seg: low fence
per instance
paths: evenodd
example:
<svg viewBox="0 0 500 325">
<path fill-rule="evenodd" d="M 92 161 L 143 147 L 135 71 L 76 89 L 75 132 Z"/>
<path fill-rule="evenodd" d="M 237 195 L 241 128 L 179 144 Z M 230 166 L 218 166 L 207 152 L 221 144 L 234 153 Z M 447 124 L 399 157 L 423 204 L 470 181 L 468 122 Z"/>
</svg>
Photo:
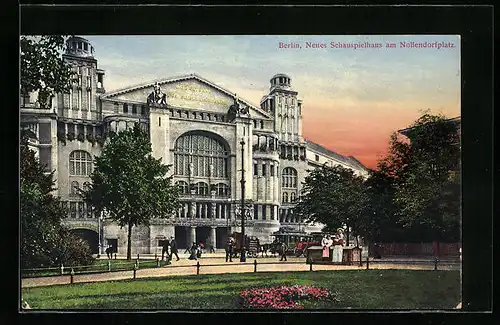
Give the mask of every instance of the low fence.
<svg viewBox="0 0 500 325">
<path fill-rule="evenodd" d="M 437 255 L 443 257 L 447 256 L 452 257 L 457 257 L 460 255 L 459 250 L 461 247 L 461 243 L 439 243 L 434 243 L 370 243 L 370 256 L 374 256 L 378 252 L 382 256 L 397 256 L 401 255 L 408 256 L 432 256 Z"/>
<path fill-rule="evenodd" d="M 461 265 L 461 261 L 455 259 L 441 260 L 437 258 L 424 260 L 423 259 L 417 260 L 375 260 L 368 258 L 352 262 L 347 267 L 344 263 L 339 265 L 349 269 L 410 269 L 433 270 L 460 270 Z M 69 281 L 70 285 L 74 283 L 74 276 L 93 273 L 98 274 L 121 271 L 131 271 L 130 278 L 137 279 L 137 272 L 141 267 L 141 262 L 137 260 L 134 262 L 128 262 L 118 263 L 111 267 L 112 263 L 109 263 L 106 270 L 92 270 L 84 269 L 92 266 L 71 267 L 67 268 L 43 268 L 43 270 L 48 270 L 59 269 L 59 276 L 70 276 Z M 300 261 L 261 262 L 259 262 L 255 258 L 253 262 L 236 264 L 231 263 L 223 264 L 201 264 L 198 260 L 196 264 L 184 265 L 169 265 L 168 269 L 193 268 L 196 270 L 196 275 L 200 275 L 200 270 L 204 267 L 244 267 L 253 266 L 253 273 L 259 272 L 259 266 L 266 265 L 288 265 L 292 264 L 307 265 L 310 272 L 314 271 L 317 267 L 321 268 L 326 264 Z M 144 269 L 145 263 L 152 262 L 156 263 L 156 267 L 150 265 L 146 268 L 161 267 L 166 264 L 158 259 L 155 261 L 149 261 L 142 264 Z"/>
</svg>

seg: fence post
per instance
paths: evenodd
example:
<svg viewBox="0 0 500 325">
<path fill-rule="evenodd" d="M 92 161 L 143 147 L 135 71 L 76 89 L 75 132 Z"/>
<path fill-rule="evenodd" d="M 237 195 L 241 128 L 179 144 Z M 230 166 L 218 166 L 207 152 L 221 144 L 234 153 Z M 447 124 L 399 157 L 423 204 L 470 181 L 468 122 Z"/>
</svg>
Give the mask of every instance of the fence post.
<svg viewBox="0 0 500 325">
<path fill-rule="evenodd" d="M 254 259 L 254 272 L 257 272 L 257 261 L 258 260 Z"/>
<path fill-rule="evenodd" d="M 312 263 L 313 265 L 312 260 L 312 259 L 309 260 L 309 264 L 310 266 L 309 271 L 313 271 Z"/>
<path fill-rule="evenodd" d="M 134 265 L 133 272 L 133 279 L 136 279 L 137 265 Z"/>
<path fill-rule="evenodd" d="M 75 269 L 71 268 L 70 277 L 70 283 L 73 284 L 74 282 L 74 276 L 75 272 L 74 274 L 74 270 Z"/>
<path fill-rule="evenodd" d="M 60 268 L 61 272 L 61 275 L 65 274 L 64 273 L 64 267 L 62 263 Z"/>
<path fill-rule="evenodd" d="M 111 269 L 111 263 L 109 259 L 108 261 L 108 270 L 110 273 Z"/>
<path fill-rule="evenodd" d="M 435 255 L 434 262 L 434 270 L 437 270 L 438 268 L 438 259 Z"/>
<path fill-rule="evenodd" d="M 199 275 L 200 265 L 199 261 L 198 260 L 196 265 L 197 271 L 197 275 Z"/>
<path fill-rule="evenodd" d="M 368 271 L 369 267 L 369 258 L 367 255 L 366 262 L 366 268 Z"/>
<path fill-rule="evenodd" d="M 157 253 L 155 253 L 155 259 L 157 259 Z"/>
</svg>

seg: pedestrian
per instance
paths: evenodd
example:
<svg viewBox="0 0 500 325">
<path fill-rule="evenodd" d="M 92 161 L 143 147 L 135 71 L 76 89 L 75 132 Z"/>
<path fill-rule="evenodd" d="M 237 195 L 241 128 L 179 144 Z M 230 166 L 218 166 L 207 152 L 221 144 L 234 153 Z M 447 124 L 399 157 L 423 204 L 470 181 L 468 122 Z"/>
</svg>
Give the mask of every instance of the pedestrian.
<svg viewBox="0 0 500 325">
<path fill-rule="evenodd" d="M 176 261 L 179 261 L 178 252 L 177 244 L 174 237 L 172 235 L 170 243 L 171 257 L 172 258 L 175 253 L 176 259 Z"/>
<path fill-rule="evenodd" d="M 208 252 L 212 253 L 216 253 L 213 245 L 209 245 L 209 246 L 210 251 Z"/>
<path fill-rule="evenodd" d="M 286 253 L 287 251 L 287 246 L 284 241 L 283 243 L 282 241 L 280 249 L 280 257 L 281 255 L 280 261 L 283 261 L 284 258 L 284 261 L 287 261 Z"/>
<path fill-rule="evenodd" d="M 229 258 L 229 262 L 232 262 L 233 249 L 234 245 L 234 239 L 231 237 L 229 237 L 226 244 L 226 261 L 227 263 Z"/>
<path fill-rule="evenodd" d="M 196 254 L 197 258 L 201 258 L 202 254 L 203 243 L 199 242 L 201 243 L 198 246 L 197 244 L 196 250 Z"/>
<path fill-rule="evenodd" d="M 113 249 L 111 245 L 108 245 L 108 246 L 105 251 L 109 260 L 110 258 L 111 260 L 112 256 Z"/>
<path fill-rule="evenodd" d="M 162 256 L 161 260 L 163 261 L 166 254 L 167 262 L 169 258 L 168 248 L 169 250 L 170 243 L 168 239 L 167 239 L 163 241 L 162 250 Z"/>
<path fill-rule="evenodd" d="M 197 250 L 198 248 L 195 242 L 193 242 L 193 243 L 190 250 L 190 255 L 188 259 L 191 260 L 197 260 Z"/>
</svg>

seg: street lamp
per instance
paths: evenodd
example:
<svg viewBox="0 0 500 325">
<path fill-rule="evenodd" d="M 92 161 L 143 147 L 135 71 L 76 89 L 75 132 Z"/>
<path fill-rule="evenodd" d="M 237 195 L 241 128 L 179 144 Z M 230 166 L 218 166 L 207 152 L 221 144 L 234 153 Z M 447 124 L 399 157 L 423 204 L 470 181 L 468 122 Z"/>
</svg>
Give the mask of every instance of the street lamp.
<svg viewBox="0 0 500 325">
<path fill-rule="evenodd" d="M 98 249 L 97 258 L 100 258 L 100 256 L 102 248 L 102 229 L 103 215 L 104 211 L 102 210 L 99 217 L 98 218 L 98 240 Z"/>
<path fill-rule="evenodd" d="M 245 249 L 245 194 L 245 183 L 244 158 L 244 148 L 245 142 L 243 138 L 242 139 L 240 143 L 241 145 L 241 168 L 242 173 L 241 180 L 241 225 L 242 239 L 243 243 L 242 244 L 242 248 L 240 256 L 240 262 L 246 262 Z"/>
</svg>

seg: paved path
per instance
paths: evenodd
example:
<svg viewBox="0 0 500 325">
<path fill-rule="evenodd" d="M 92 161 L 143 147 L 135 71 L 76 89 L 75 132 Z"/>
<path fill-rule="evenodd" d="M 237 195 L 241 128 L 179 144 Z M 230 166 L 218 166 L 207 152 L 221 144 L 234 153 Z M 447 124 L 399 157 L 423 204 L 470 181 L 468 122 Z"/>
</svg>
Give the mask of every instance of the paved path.
<svg viewBox="0 0 500 325">
<path fill-rule="evenodd" d="M 200 265 L 200 274 L 248 273 L 254 272 L 254 259 L 248 258 L 246 263 L 240 263 L 238 259 L 233 259 L 233 263 L 225 262 L 225 258 L 219 257 L 211 257 L 207 256 L 199 259 Z M 148 268 L 136 270 L 136 278 L 144 278 L 159 277 L 181 275 L 196 275 L 196 261 L 189 260 L 180 256 L 182 260 L 176 261 L 174 259 L 171 265 L 155 268 Z M 265 264 L 279 262 L 279 258 L 257 258 L 257 272 L 264 272 L 310 271 L 310 266 L 305 263 L 305 258 L 301 258 L 289 257 L 287 261 L 292 263 Z M 133 279 L 133 271 L 119 271 L 115 272 L 94 274 L 80 274 L 74 275 L 74 283 L 109 281 L 129 279 Z M 70 284 L 70 275 L 56 276 L 32 278 L 26 278 L 21 280 L 21 285 L 23 288 L 65 284 Z M 433 264 L 414 264 L 370 263 L 370 269 L 404 269 L 427 270 L 434 270 Z M 324 270 L 348 270 L 365 269 L 366 265 L 364 262 L 362 268 L 358 264 L 350 266 L 344 265 L 325 265 L 313 264 L 313 271 Z M 448 269 L 444 265 L 438 269 Z"/>
</svg>

